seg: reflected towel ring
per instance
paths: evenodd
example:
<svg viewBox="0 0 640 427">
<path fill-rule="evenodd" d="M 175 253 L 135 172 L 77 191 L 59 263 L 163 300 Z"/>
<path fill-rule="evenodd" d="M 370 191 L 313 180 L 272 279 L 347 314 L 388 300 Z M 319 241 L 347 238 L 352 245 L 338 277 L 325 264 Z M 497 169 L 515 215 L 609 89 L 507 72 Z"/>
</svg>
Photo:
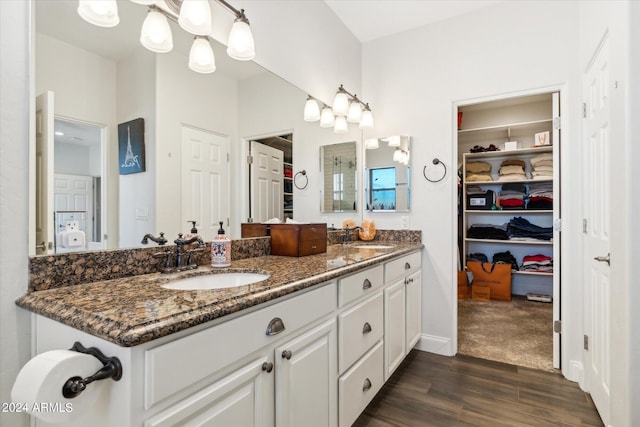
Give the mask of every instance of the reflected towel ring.
<svg viewBox="0 0 640 427">
<path fill-rule="evenodd" d="M 304 189 L 307 187 L 308 183 L 308 178 L 306 170 L 301 170 L 303 171 L 298 171 L 294 176 L 293 182 L 296 188 L 299 189 Z M 297 179 L 299 175 L 303 176 L 305 178 L 305 182 L 304 185 L 300 186 L 298 185 L 297 180 Z"/>
<path fill-rule="evenodd" d="M 438 165 L 438 164 L 442 165 L 442 166 L 444 170 L 442 175 L 439 179 L 435 180 L 430 179 L 426 174 L 426 164 L 423 169 L 423 174 L 426 180 L 430 182 L 435 183 L 442 181 L 445 177 L 447 172 L 447 169 L 445 164 L 437 158 L 434 158 L 432 162 L 434 165 Z"/>
</svg>

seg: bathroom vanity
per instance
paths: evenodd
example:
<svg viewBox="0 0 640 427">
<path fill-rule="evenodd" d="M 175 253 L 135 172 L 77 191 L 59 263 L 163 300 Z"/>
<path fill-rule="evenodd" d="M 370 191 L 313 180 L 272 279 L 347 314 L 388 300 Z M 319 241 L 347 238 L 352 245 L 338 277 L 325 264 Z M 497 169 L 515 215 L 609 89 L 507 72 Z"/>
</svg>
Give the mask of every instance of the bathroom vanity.
<svg viewBox="0 0 640 427">
<path fill-rule="evenodd" d="M 234 261 L 230 270 L 267 273 L 269 278 L 261 282 L 238 287 L 203 291 L 180 291 L 165 289 L 161 285 L 176 279 L 176 275 L 151 274 L 32 292 L 18 300 L 18 305 L 34 312 L 35 355 L 53 349 L 70 348 L 75 341 L 99 348 L 105 355 L 118 357 L 123 365 L 122 379 L 97 381 L 89 385 L 84 393 L 100 393 L 99 398 L 89 412 L 68 425 L 121 426 L 221 425 L 227 426 L 350 426 L 419 339 L 421 332 L 421 243 L 392 243 L 382 245 L 329 245 L 326 253 L 302 257 L 265 256 Z M 211 274 L 209 267 L 180 275 Z"/>
</svg>

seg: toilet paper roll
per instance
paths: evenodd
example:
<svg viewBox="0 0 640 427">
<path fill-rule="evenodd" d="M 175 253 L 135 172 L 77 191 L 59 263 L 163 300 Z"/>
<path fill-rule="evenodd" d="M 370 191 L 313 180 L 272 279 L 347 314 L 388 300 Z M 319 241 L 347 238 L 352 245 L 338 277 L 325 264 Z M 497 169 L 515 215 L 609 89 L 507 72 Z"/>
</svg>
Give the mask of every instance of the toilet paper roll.
<svg viewBox="0 0 640 427">
<path fill-rule="evenodd" d="M 90 409 L 99 395 L 100 382 L 91 383 L 80 395 L 70 399 L 63 397 L 62 389 L 67 380 L 73 377 L 85 378 L 92 375 L 104 366 L 98 359 L 90 355 L 69 350 L 52 350 L 38 355 L 28 361 L 20 371 L 17 377 L 11 392 L 12 402 L 24 411 L 30 413 L 37 418 L 53 424 L 65 423 L 77 418 Z"/>
</svg>

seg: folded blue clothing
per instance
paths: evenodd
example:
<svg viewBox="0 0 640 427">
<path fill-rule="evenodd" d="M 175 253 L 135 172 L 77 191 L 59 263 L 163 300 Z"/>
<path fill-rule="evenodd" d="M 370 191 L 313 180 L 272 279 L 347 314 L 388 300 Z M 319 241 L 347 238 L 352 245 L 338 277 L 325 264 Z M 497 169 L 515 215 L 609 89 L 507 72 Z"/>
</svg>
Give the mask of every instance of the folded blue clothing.
<svg viewBox="0 0 640 427">
<path fill-rule="evenodd" d="M 514 217 L 509 222 L 507 226 L 507 233 L 510 238 L 532 238 L 540 240 L 551 240 L 553 236 L 553 227 L 541 227 L 536 225 L 521 217 Z"/>
</svg>

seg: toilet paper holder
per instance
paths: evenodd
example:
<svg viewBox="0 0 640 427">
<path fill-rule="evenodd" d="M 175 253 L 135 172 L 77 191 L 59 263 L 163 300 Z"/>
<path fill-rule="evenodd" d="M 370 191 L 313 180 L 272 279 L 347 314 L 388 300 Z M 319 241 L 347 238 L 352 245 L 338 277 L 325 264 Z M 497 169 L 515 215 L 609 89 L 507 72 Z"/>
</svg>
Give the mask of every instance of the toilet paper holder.
<svg viewBox="0 0 640 427">
<path fill-rule="evenodd" d="M 68 379 L 62 389 L 62 393 L 65 398 L 72 398 L 77 397 L 80 393 L 86 389 L 87 385 L 95 381 L 112 378 L 115 382 L 122 378 L 122 365 L 120 361 L 117 357 L 107 357 L 96 347 L 85 348 L 80 342 L 76 342 L 69 350 L 91 355 L 97 358 L 104 366 L 94 374 L 86 378 L 75 376 Z"/>
</svg>

